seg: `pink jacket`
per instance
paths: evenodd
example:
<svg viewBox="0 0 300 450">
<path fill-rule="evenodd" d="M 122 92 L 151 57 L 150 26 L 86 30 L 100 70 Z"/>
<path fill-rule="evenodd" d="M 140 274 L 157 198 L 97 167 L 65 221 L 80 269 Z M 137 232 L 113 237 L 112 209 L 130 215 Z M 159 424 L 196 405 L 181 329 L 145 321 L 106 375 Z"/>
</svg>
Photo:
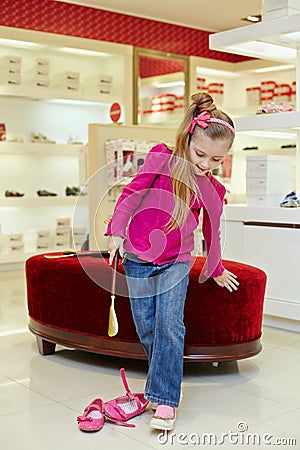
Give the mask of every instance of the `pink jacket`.
<svg viewBox="0 0 300 450">
<path fill-rule="evenodd" d="M 207 249 L 207 258 L 205 270 L 205 278 L 220 276 L 224 270 L 221 259 L 220 238 L 220 219 L 223 209 L 223 201 L 226 190 L 211 174 L 207 176 L 196 176 L 200 194 L 198 198 L 191 199 L 190 212 L 185 223 L 180 227 L 168 233 L 165 232 L 164 228 L 172 213 L 174 206 L 174 197 L 168 162 L 172 153 L 164 144 L 158 144 L 149 151 L 144 164 L 135 177 L 123 190 L 117 203 L 111 220 L 107 229 L 106 235 L 117 235 L 124 238 L 124 248 L 126 252 L 133 253 L 142 259 L 160 265 L 175 261 L 181 262 L 192 260 L 191 253 L 194 247 L 194 231 L 198 225 L 200 211 L 203 207 L 203 218 L 202 229 Z"/>
</svg>

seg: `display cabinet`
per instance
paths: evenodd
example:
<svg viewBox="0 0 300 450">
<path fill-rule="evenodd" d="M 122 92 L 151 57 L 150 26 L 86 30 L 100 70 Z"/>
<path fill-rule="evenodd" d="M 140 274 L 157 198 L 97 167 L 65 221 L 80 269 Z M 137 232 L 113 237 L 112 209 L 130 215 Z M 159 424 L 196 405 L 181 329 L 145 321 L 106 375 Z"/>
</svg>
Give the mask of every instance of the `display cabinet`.
<svg viewBox="0 0 300 450">
<path fill-rule="evenodd" d="M 108 179 L 108 174 L 114 164 L 108 162 L 106 156 L 105 145 L 108 140 L 133 140 L 137 142 L 145 142 L 153 145 L 159 142 L 174 143 L 176 128 L 171 128 L 135 125 L 129 126 L 91 124 L 89 128 L 88 176 L 90 235 L 90 249 L 107 250 L 107 237 L 104 236 L 109 218 L 112 213 L 117 199 L 121 192 L 123 185 L 130 180 L 126 176 L 114 184 L 109 186 Z M 117 163 L 123 163 L 121 157 Z"/>
<path fill-rule="evenodd" d="M 1 126 L 0 157 L 0 221 L 2 237 L 0 244 L 0 261 L 2 269 L 8 264 L 19 263 L 38 250 L 32 237 L 37 230 L 50 230 L 51 234 L 55 233 L 56 219 L 60 217 L 73 219 L 75 207 L 78 203 L 78 196 L 66 195 L 68 187 L 80 188 L 86 182 L 87 172 L 87 158 L 88 124 L 94 122 L 111 123 L 110 110 L 112 104 L 117 102 L 121 107 L 120 121 L 130 123 L 132 119 L 132 47 L 118 44 L 32 31 L 1 27 L 0 52 L 0 122 Z M 6 244 L 7 235 L 22 235 L 24 243 L 23 250 L 11 252 Z M 88 231 L 88 204 L 87 195 L 83 195 L 81 203 L 86 205 L 81 214 L 80 229 Z M 23 193 L 24 197 L 5 197 L 5 191 L 13 191 Z M 52 197 L 36 195 L 41 190 L 58 194 Z M 50 248 L 56 248 L 51 239 Z"/>
</svg>

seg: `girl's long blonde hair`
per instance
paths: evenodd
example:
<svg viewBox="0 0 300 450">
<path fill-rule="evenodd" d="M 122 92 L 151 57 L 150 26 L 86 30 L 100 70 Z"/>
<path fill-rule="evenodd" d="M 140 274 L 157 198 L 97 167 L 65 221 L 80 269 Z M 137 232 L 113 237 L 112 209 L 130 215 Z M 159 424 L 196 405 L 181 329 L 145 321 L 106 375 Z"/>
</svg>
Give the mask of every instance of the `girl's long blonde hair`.
<svg viewBox="0 0 300 450">
<path fill-rule="evenodd" d="M 172 182 L 175 203 L 172 216 L 166 226 L 167 232 L 170 232 L 175 229 L 184 224 L 188 215 L 192 197 L 198 197 L 198 189 L 191 163 L 189 151 L 189 145 L 192 134 L 189 131 L 194 118 L 204 111 L 208 111 L 211 117 L 221 119 L 227 122 L 233 127 L 235 126 L 229 116 L 215 106 L 213 98 L 208 93 L 197 93 L 191 96 L 192 101 L 186 112 L 177 132 L 174 149 L 172 149 L 172 155 L 170 161 L 170 171 Z M 208 123 L 207 128 L 201 130 L 197 125 L 193 134 L 201 132 L 213 140 L 220 139 L 229 141 L 229 149 L 231 146 L 235 135 L 224 125 L 216 123 Z"/>
</svg>

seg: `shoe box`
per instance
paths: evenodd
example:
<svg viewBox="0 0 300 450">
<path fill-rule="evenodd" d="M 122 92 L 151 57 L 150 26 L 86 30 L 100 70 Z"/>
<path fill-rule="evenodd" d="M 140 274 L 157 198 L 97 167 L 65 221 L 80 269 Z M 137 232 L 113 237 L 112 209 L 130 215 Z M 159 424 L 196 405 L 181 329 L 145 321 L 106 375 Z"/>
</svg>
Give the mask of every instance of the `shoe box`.
<svg viewBox="0 0 300 450">
<path fill-rule="evenodd" d="M 54 240 L 54 245 L 56 249 L 62 249 L 64 250 L 69 248 L 70 247 L 71 237 L 71 219 L 69 218 L 57 218 L 56 223 L 55 233 Z"/>
<path fill-rule="evenodd" d="M 263 0 L 263 4 L 262 11 L 263 21 L 267 21 L 276 19 L 280 19 L 294 14 L 300 14 L 300 0 Z"/>
<path fill-rule="evenodd" d="M 24 252 L 24 245 L 23 234 L 21 233 L 5 233 L 1 234 L 1 227 L 0 230 L 0 235 L 1 239 L 0 252 L 11 254 L 15 253 Z"/>
<path fill-rule="evenodd" d="M 74 227 L 73 230 L 73 244 L 76 250 L 77 251 L 81 250 L 82 247 L 87 238 L 87 228 L 83 227 Z"/>
<path fill-rule="evenodd" d="M 285 195 L 292 190 L 292 157 L 288 156 L 274 155 L 252 155 L 250 156 L 246 156 L 246 188 L 247 206 L 279 206 L 280 202 Z"/>
<path fill-rule="evenodd" d="M 49 87 L 50 83 L 50 62 L 48 58 L 44 58 L 38 57 L 36 59 L 34 74 L 34 84 L 35 86 L 44 87 Z"/>
<path fill-rule="evenodd" d="M 86 77 L 84 80 L 85 91 L 87 92 L 94 93 L 107 94 L 111 94 L 112 90 L 113 76 L 109 75 L 95 75 L 97 76 L 90 77 Z"/>
<path fill-rule="evenodd" d="M 37 230 L 36 233 L 36 247 L 38 250 L 45 249 L 49 249 L 51 246 L 51 237 L 50 230 Z"/>
<path fill-rule="evenodd" d="M 77 91 L 81 90 L 80 89 L 80 74 L 79 72 L 71 71 L 64 71 L 53 75 L 52 83 L 51 83 L 53 87 L 60 87 L 66 90 Z"/>
<path fill-rule="evenodd" d="M 14 85 L 21 85 L 21 74 L 22 58 L 18 56 L 10 55 L 6 55 L 1 58 L 0 65 L 1 65 L 0 76 L 0 80 L 1 84 Z"/>
</svg>

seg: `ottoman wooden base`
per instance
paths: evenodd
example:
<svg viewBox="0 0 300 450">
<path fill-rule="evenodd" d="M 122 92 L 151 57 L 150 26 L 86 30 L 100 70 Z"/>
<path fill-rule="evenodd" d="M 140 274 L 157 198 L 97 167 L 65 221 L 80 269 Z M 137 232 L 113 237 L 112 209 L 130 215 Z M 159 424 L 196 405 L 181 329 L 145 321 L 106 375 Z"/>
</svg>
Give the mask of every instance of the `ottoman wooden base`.
<svg viewBox="0 0 300 450">
<path fill-rule="evenodd" d="M 27 298 L 30 319 L 29 328 L 36 337 L 39 351 L 43 355 L 54 354 L 56 344 L 106 355 L 139 359 L 147 359 L 138 339 L 132 319 L 128 297 L 117 295 L 116 310 L 119 323 L 119 332 L 113 339 L 107 336 L 110 299 L 110 294 L 103 286 L 109 286 L 111 271 L 106 258 L 84 257 L 84 264 L 76 257 L 52 259 L 47 259 L 42 255 L 37 255 L 26 261 Z M 238 291 L 231 293 L 221 288 L 211 279 L 202 284 L 197 283 L 205 258 L 198 257 L 192 265 L 185 309 L 185 321 L 186 331 L 184 361 L 189 362 L 205 361 L 210 362 L 231 361 L 251 357 L 260 352 L 262 347 L 260 342 L 266 275 L 259 269 L 243 264 L 228 261 L 224 262 L 225 267 L 237 275 L 240 283 Z M 127 288 L 122 266 L 120 263 L 117 285 L 124 283 Z"/>
<path fill-rule="evenodd" d="M 30 331 L 35 334 L 39 351 L 43 355 L 49 355 L 55 353 L 56 343 L 63 346 L 105 355 L 146 360 L 146 355 L 140 342 L 128 342 L 112 339 L 103 339 L 82 334 L 79 334 L 58 329 L 41 324 L 30 318 L 29 327 Z M 208 347 L 210 346 L 202 346 L 194 347 L 186 345 L 184 359 L 185 362 L 195 362 L 199 361 L 214 362 L 230 361 L 247 358 L 258 354 L 262 348 L 260 339 L 251 342 L 222 346 Z"/>
</svg>

